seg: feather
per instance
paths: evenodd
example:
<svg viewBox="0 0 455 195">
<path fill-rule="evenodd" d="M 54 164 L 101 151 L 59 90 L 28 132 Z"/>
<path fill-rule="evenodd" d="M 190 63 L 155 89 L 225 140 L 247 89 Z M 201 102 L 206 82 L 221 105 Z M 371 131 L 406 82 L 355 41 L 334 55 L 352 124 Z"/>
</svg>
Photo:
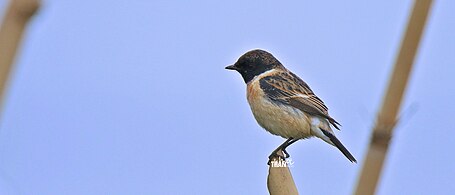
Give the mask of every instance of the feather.
<svg viewBox="0 0 455 195">
<path fill-rule="evenodd" d="M 265 76 L 259 81 L 261 89 L 263 90 L 267 97 L 273 100 L 283 104 L 291 106 L 300 110 L 308 114 L 315 116 L 319 116 L 323 117 L 329 121 L 335 128 L 339 130 L 338 124 L 340 125 L 336 120 L 329 116 L 327 107 L 321 99 L 317 97 L 306 83 L 294 74 L 286 70 L 286 71 L 279 72 L 273 75 Z"/>
</svg>

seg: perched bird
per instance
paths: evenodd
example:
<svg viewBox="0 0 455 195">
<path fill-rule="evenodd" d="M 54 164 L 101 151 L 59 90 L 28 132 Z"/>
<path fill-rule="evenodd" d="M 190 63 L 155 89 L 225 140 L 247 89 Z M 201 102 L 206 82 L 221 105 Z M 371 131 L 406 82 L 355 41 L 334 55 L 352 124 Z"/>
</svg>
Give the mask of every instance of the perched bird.
<svg viewBox="0 0 455 195">
<path fill-rule="evenodd" d="M 247 99 L 253 114 L 259 125 L 271 133 L 288 139 L 269 155 L 269 161 L 275 157 L 286 158 L 290 156 L 286 151 L 286 147 L 299 140 L 315 136 L 336 147 L 352 162 L 357 162 L 353 156 L 336 137 L 332 130 L 331 125 L 337 129 L 340 124 L 329 115 L 327 107 L 321 99 L 316 96 L 307 84 L 296 75 L 285 68 L 271 53 L 257 49 L 248 52 L 241 56 L 234 65 L 227 66 L 225 69 L 234 70 L 240 73 L 247 85 Z M 280 151 L 284 151 L 285 156 L 282 156 Z"/>
</svg>

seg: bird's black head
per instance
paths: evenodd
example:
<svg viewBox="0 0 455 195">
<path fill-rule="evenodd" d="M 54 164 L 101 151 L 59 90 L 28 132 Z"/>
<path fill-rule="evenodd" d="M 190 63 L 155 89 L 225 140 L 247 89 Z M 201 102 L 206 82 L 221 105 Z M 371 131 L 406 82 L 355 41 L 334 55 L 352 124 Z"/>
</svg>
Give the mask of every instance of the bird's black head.
<svg viewBox="0 0 455 195">
<path fill-rule="evenodd" d="M 250 81 L 256 76 L 262 73 L 275 68 L 283 68 L 282 64 L 270 53 L 263 50 L 256 49 L 248 52 L 242 55 L 234 65 L 227 66 L 226 69 L 238 71 L 242 76 L 246 84 Z"/>
</svg>

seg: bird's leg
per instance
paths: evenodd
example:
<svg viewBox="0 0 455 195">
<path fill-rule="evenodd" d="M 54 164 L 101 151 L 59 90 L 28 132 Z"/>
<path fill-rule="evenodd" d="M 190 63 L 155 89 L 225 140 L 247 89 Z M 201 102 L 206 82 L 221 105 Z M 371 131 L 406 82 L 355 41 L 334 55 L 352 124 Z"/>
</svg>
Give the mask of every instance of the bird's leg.
<svg viewBox="0 0 455 195">
<path fill-rule="evenodd" d="M 289 139 L 293 139 L 289 141 L 289 140 L 288 138 L 287 143 L 284 147 L 283 145 L 282 151 L 284 152 L 285 156 L 285 158 L 289 158 L 290 156 L 288 152 L 286 150 L 287 147 L 299 140 L 300 139 L 295 139 L 291 138 Z"/>
<path fill-rule="evenodd" d="M 290 156 L 288 152 L 286 152 L 286 148 L 297 141 L 299 141 L 299 139 L 292 139 L 292 141 L 288 142 L 289 143 L 285 146 L 284 147 L 283 149 L 284 153 L 288 156 L 285 158 L 289 158 L 291 155 Z"/>
<path fill-rule="evenodd" d="M 289 157 L 290 157 L 289 153 L 285 150 L 288 146 L 298 140 L 299 139 L 295 139 L 295 141 L 292 137 L 288 139 L 274 150 L 270 155 L 269 158 L 268 165 L 270 165 L 270 163 L 273 159 L 278 158 L 283 159 L 283 160 Z M 285 155 L 286 156 L 282 156 L 281 154 L 281 150 Z"/>
</svg>

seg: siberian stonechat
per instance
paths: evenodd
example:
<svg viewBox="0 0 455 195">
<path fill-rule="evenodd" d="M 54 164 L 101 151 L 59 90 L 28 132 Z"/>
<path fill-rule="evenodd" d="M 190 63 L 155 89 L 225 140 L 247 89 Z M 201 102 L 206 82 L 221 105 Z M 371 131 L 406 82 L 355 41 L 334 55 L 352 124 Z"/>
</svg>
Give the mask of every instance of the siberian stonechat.
<svg viewBox="0 0 455 195">
<path fill-rule="evenodd" d="M 227 66 L 225 69 L 234 70 L 240 73 L 247 85 L 247 99 L 253 114 L 259 125 L 271 133 L 287 139 L 284 143 L 279 146 L 269 157 L 270 160 L 274 157 L 288 158 L 289 154 L 285 151 L 286 147 L 299 140 L 315 136 L 336 147 L 352 162 L 357 162 L 353 156 L 336 137 L 331 127 L 332 126 L 338 129 L 340 124 L 329 115 L 327 107 L 321 99 L 317 97 L 306 83 L 296 75 L 288 70 L 271 54 L 262 50 L 253 50 L 242 55 L 234 65 Z M 283 151 L 286 156 L 281 156 L 279 151 Z"/>
</svg>

